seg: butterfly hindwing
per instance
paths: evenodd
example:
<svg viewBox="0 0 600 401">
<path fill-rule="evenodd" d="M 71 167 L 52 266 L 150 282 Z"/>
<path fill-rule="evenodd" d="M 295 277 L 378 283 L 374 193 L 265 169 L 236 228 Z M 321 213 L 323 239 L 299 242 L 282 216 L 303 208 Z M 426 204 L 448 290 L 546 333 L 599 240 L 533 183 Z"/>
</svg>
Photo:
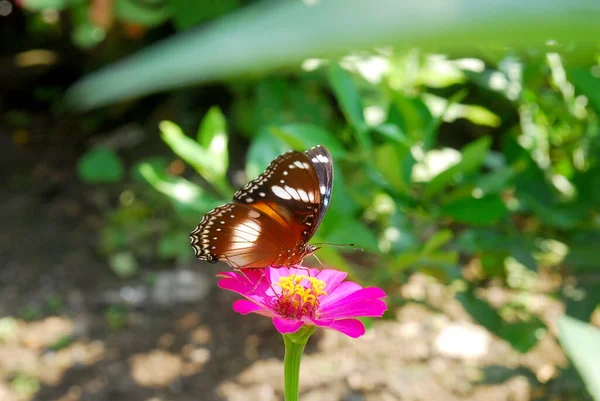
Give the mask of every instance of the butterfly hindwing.
<svg viewBox="0 0 600 401">
<path fill-rule="evenodd" d="M 264 213 L 249 206 L 236 203 L 228 203 L 207 213 L 201 222 L 191 234 L 191 243 L 197 258 L 211 262 L 224 260 L 234 267 L 239 268 L 252 268 L 268 266 L 280 256 L 281 250 L 293 246 L 293 241 L 286 241 L 287 238 L 291 238 L 291 232 Z"/>
</svg>

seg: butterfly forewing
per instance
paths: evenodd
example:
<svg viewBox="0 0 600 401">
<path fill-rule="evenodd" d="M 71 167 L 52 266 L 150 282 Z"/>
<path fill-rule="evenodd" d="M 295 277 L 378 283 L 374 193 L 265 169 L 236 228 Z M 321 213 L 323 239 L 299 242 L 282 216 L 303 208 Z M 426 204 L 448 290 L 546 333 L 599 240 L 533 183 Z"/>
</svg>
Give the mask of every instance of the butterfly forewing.
<svg viewBox="0 0 600 401">
<path fill-rule="evenodd" d="M 311 238 L 320 223 L 328 205 L 333 179 L 331 157 L 328 151 L 322 146 L 317 146 L 304 153 L 298 152 L 288 152 L 280 156 L 271 163 L 264 173 L 241 189 L 234 196 L 234 201 L 250 205 L 263 211 L 273 217 L 284 221 L 293 231 L 297 240 L 306 242 Z"/>
<path fill-rule="evenodd" d="M 322 146 L 316 146 L 304 152 L 310 160 L 316 172 L 319 184 L 319 189 L 321 201 L 320 206 L 320 210 L 312 235 L 316 231 L 321 222 L 324 217 L 330 201 L 332 192 L 334 176 L 332 158 L 328 150 Z"/>
<path fill-rule="evenodd" d="M 235 203 L 228 203 L 209 212 L 191 234 L 192 245 L 197 258 L 211 262 L 225 260 L 232 266 L 236 268 L 250 268 L 265 267 L 272 263 L 285 248 L 293 246 L 293 241 L 285 240 L 292 237 L 288 229 L 258 210 L 246 205 Z"/>
</svg>

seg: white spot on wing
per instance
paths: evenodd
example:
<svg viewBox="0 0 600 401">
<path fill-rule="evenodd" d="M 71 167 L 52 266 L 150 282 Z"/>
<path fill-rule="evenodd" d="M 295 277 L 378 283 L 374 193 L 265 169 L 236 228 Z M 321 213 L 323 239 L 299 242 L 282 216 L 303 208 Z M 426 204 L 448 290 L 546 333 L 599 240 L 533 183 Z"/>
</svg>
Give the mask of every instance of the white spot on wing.
<svg viewBox="0 0 600 401">
<path fill-rule="evenodd" d="M 289 193 L 294 200 L 301 200 L 301 198 L 298 192 L 293 188 L 289 186 L 285 186 L 285 191 Z"/>
<path fill-rule="evenodd" d="M 258 218 L 260 217 L 260 213 L 258 211 L 252 210 L 248 212 L 249 216 L 249 217 L 254 218 Z"/>
<path fill-rule="evenodd" d="M 302 189 L 298 189 L 297 191 L 300 197 L 303 202 L 308 202 L 309 200 L 308 194 L 303 190 Z"/>
<path fill-rule="evenodd" d="M 272 186 L 271 189 L 274 194 L 278 197 L 282 199 L 288 200 L 292 198 L 291 194 L 290 194 L 280 186 Z"/>
<path fill-rule="evenodd" d="M 323 184 L 322 186 L 321 184 L 320 189 L 321 194 L 325 194 L 326 190 L 326 188 Z"/>
<path fill-rule="evenodd" d="M 244 240 L 249 242 L 253 242 L 259 237 L 261 230 L 261 226 L 253 220 L 245 220 L 244 222 L 239 224 L 234 228 L 235 232 L 235 236 L 239 237 Z"/>
</svg>

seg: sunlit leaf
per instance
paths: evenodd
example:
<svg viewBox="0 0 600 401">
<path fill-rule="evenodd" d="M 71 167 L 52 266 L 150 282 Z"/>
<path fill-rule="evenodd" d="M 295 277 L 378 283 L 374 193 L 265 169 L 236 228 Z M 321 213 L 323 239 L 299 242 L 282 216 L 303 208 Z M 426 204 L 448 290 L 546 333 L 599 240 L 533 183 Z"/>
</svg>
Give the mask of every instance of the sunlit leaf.
<svg viewBox="0 0 600 401">
<path fill-rule="evenodd" d="M 133 0 L 115 0 L 114 11 L 116 16 L 119 20 L 131 23 L 138 24 L 148 27 L 159 25 L 168 19 L 171 15 L 171 9 L 168 2 L 160 3 L 156 3 L 152 6 L 148 6 Z"/>
<path fill-rule="evenodd" d="M 337 64 L 332 64 L 328 70 L 330 83 L 342 110 L 348 122 L 354 127 L 358 134 L 358 136 L 361 140 L 363 145 L 368 145 L 369 141 L 366 138 L 366 130 L 369 128 L 364 119 L 363 108 L 357 87 L 351 74 Z"/>
<path fill-rule="evenodd" d="M 550 38 L 559 43 L 593 44 L 600 31 L 597 21 L 600 16 L 600 4 L 587 0 L 533 0 L 526 2 L 511 0 L 483 3 L 479 0 L 459 0 L 455 2 L 437 2 L 433 8 L 430 2 L 399 3 L 395 0 L 327 0 L 309 6 L 303 2 L 261 2 L 257 5 L 244 8 L 215 22 L 205 29 L 183 33 L 149 47 L 139 53 L 86 77 L 71 89 L 68 101 L 75 108 L 89 108 L 124 99 L 164 90 L 256 72 L 269 71 L 286 66 L 293 66 L 310 57 L 330 57 L 344 54 L 348 51 L 393 45 L 399 49 L 420 48 L 444 52 L 512 44 L 522 47 L 539 46 Z M 353 119 L 360 125 L 356 107 L 352 106 Z M 164 16 L 157 11 L 157 17 L 150 22 L 161 21 Z M 440 16 L 453 15 L 440 24 Z M 170 11 L 168 1 L 160 5 Z M 119 0 L 129 4 L 137 3 L 133 0 Z M 119 12 L 124 18 L 133 12 Z"/>
<path fill-rule="evenodd" d="M 211 139 L 220 138 L 218 141 L 211 141 L 211 146 L 214 142 L 218 148 L 219 152 L 215 153 L 204 148 L 190 137 L 186 136 L 176 124 L 168 121 L 162 121 L 159 126 L 161 130 L 161 135 L 163 139 L 171 148 L 175 153 L 189 164 L 220 191 L 221 195 L 226 196 L 233 192 L 227 182 L 223 168 L 223 153 L 227 151 L 226 146 L 226 141 L 222 135 L 217 135 Z"/>
<path fill-rule="evenodd" d="M 588 391 L 596 401 L 600 401 L 600 366 L 597 361 L 600 361 L 600 329 L 591 325 L 566 316 L 562 316 L 557 323 L 559 331 L 558 337 L 567 354 L 577 369 L 586 384 Z"/>
<path fill-rule="evenodd" d="M 212 168 L 218 175 L 222 177 L 226 174 L 229 162 L 228 155 L 228 137 L 226 127 L 226 121 L 220 109 L 215 106 L 209 110 L 203 119 L 200 125 L 197 136 L 198 143 L 208 151 L 212 155 L 212 159 L 213 164 Z"/>
<path fill-rule="evenodd" d="M 141 176 L 151 185 L 156 189 L 169 197 L 178 212 L 195 219 L 201 218 L 203 214 L 222 203 L 222 201 L 204 190 L 197 185 L 183 178 L 170 176 L 149 163 L 141 163 L 138 168 Z"/>
<path fill-rule="evenodd" d="M 491 139 L 488 137 L 483 137 L 465 146 L 461 151 L 462 156 L 461 161 L 439 174 L 430 181 L 425 188 L 424 195 L 427 199 L 436 194 L 446 186 L 462 178 L 462 176 L 476 172 L 482 165 L 486 154 L 491 144 Z"/>
</svg>

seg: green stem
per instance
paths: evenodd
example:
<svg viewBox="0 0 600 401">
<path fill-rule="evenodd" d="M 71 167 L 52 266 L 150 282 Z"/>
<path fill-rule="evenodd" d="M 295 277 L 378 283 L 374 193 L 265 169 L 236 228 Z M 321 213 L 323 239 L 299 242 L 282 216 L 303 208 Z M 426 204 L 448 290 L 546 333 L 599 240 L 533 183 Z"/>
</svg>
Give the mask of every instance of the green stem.
<svg viewBox="0 0 600 401">
<path fill-rule="evenodd" d="M 283 336 L 285 347 L 284 367 L 285 401 L 298 401 L 299 397 L 299 382 L 300 364 L 303 352 L 309 338 L 314 332 L 316 328 L 315 326 L 303 326 L 298 332 L 290 334 L 284 334 Z"/>
</svg>

